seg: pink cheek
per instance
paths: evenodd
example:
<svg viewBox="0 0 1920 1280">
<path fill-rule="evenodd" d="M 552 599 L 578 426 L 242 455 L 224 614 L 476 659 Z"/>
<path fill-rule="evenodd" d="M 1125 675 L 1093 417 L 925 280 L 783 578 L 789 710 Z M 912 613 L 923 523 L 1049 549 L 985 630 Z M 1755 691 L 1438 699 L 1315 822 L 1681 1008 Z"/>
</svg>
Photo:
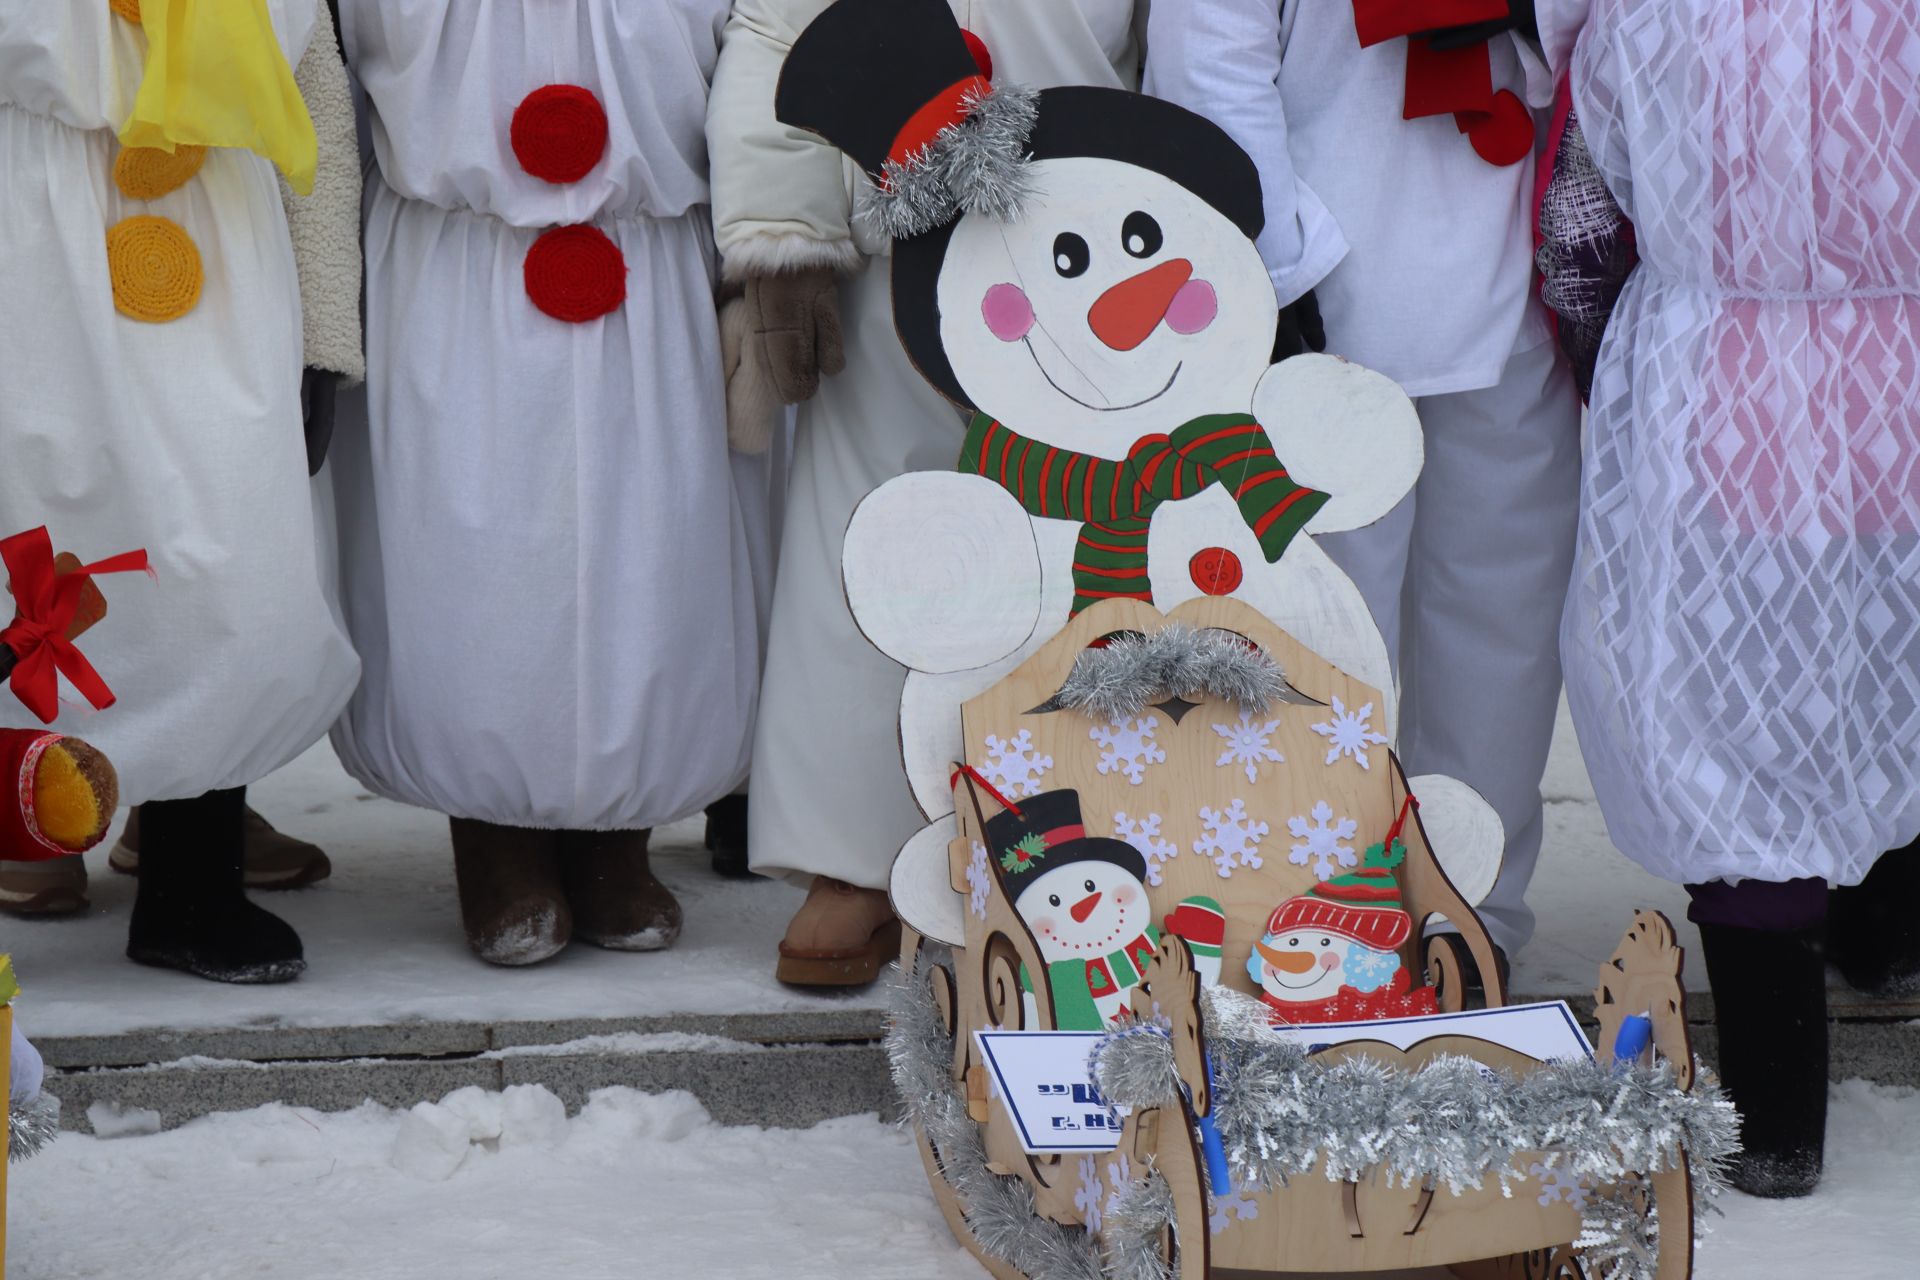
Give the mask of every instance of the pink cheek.
<svg viewBox="0 0 1920 1280">
<path fill-rule="evenodd" d="M 1337 954 L 1330 952 L 1324 952 L 1319 959 L 1319 967 L 1324 970 L 1331 971 L 1339 966 L 1340 960 Z"/>
<path fill-rule="evenodd" d="M 984 295 L 981 307 L 983 319 L 991 332 L 1003 342 L 1014 342 L 1023 339 L 1034 325 L 1035 318 L 1031 303 L 1024 291 L 1011 283 L 1000 283 L 989 288 Z"/>
<path fill-rule="evenodd" d="M 1036 933 L 1051 936 L 1055 933 L 1056 921 L 1051 917 L 1041 917 L 1031 923 Z"/>
<path fill-rule="evenodd" d="M 1138 895 L 1136 890 L 1131 885 L 1124 885 L 1114 890 L 1113 895 L 1115 902 L 1123 906 L 1128 905 L 1135 901 Z"/>
<path fill-rule="evenodd" d="M 1193 279 L 1183 285 L 1174 296 L 1166 315 L 1166 324 L 1177 333 L 1189 335 L 1201 332 L 1214 321 L 1218 313 L 1218 303 L 1214 288 L 1205 280 Z"/>
</svg>

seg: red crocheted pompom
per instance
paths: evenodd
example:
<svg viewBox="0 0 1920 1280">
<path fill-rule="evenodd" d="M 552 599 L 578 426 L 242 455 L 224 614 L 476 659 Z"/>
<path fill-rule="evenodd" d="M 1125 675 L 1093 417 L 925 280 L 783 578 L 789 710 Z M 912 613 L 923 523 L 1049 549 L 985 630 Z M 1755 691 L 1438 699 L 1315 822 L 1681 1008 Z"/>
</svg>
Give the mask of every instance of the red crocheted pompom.
<svg viewBox="0 0 1920 1280">
<path fill-rule="evenodd" d="M 625 300 L 627 267 L 620 249 L 607 235 L 590 225 L 557 227 L 542 234 L 529 249 L 524 266 L 525 288 L 534 305 L 549 316 L 571 323 L 584 323 L 601 317 L 619 308 Z"/>
<path fill-rule="evenodd" d="M 596 166 L 605 152 L 608 135 L 607 115 L 592 91 L 574 85 L 552 84 L 532 91 L 515 110 L 511 123 L 509 141 L 524 171 L 551 184 L 567 184 L 580 180 Z"/>
<path fill-rule="evenodd" d="M 991 80 L 993 73 L 993 61 L 990 51 L 982 38 L 970 30 L 962 30 L 963 39 L 981 75 Z"/>
</svg>

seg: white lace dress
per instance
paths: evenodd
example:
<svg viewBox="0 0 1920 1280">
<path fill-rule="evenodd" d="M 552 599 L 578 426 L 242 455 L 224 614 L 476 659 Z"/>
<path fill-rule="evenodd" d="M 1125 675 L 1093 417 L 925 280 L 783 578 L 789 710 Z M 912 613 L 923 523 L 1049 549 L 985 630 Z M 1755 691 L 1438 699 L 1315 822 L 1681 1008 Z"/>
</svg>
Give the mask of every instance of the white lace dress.
<svg viewBox="0 0 1920 1280">
<path fill-rule="evenodd" d="M 1575 105 L 1597 164 L 1636 229 L 1641 259 L 1612 317 L 1595 378 L 1576 571 L 1562 636 L 1569 698 L 1613 842 L 1653 872 L 1687 883 L 1723 878 L 1859 880 L 1878 855 L 1920 831 L 1920 90 L 1920 9 L 1909 0 L 1566 0 L 1541 6 L 1549 56 L 1570 60 Z"/>
</svg>

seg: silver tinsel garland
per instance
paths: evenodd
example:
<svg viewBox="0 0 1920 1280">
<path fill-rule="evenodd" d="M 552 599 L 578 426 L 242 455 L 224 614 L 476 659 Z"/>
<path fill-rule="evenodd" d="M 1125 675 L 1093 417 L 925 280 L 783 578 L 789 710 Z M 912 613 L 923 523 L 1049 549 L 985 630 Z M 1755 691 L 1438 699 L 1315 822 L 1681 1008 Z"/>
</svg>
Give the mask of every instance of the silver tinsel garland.
<svg viewBox="0 0 1920 1280">
<path fill-rule="evenodd" d="M 1441 1186 L 1456 1194 L 1494 1179 L 1505 1192 L 1528 1174 L 1513 1162 L 1531 1152 L 1608 1191 L 1590 1195 L 1583 1208 L 1582 1260 L 1595 1280 L 1652 1280 L 1658 1252 L 1659 1206 L 1646 1204 L 1644 1176 L 1673 1166 L 1685 1148 L 1693 1179 L 1695 1226 L 1725 1188 L 1726 1165 L 1737 1148 L 1737 1119 L 1717 1083 L 1705 1077 L 1683 1092 L 1666 1065 L 1616 1069 L 1588 1060 L 1545 1065 L 1523 1076 L 1491 1072 L 1463 1056 L 1440 1057 L 1411 1074 L 1366 1057 L 1322 1067 L 1293 1043 L 1271 1034 L 1264 1004 L 1228 989 L 1207 988 L 1202 1010 L 1214 1072 L 1212 1112 L 1238 1189 L 1265 1189 L 1324 1165 L 1329 1180 L 1383 1176 L 1392 1184 Z M 929 971 L 946 957 L 924 951 L 909 973 L 896 972 L 886 1047 L 908 1120 L 927 1135 L 981 1250 L 1037 1280 L 1169 1280 L 1161 1233 L 1176 1225 L 1171 1190 L 1156 1169 L 1107 1211 L 1101 1249 L 1087 1232 L 1042 1218 L 1028 1183 L 988 1172 L 981 1134 L 950 1079 L 953 1044 L 928 993 Z M 1096 1082 L 1109 1101 L 1135 1107 L 1170 1107 L 1181 1096 L 1172 1045 L 1163 1024 L 1131 1021 L 1099 1042 L 1090 1060 Z"/>
<path fill-rule="evenodd" d="M 1506 1194 L 1526 1172 L 1513 1164 L 1522 1153 L 1541 1152 L 1546 1164 L 1615 1191 L 1588 1199 L 1581 1241 L 1608 1280 L 1651 1280 L 1659 1224 L 1634 1194 L 1642 1176 L 1674 1167 L 1684 1147 L 1693 1179 L 1696 1226 L 1726 1185 L 1726 1166 L 1737 1149 L 1737 1117 L 1716 1081 L 1702 1077 L 1689 1092 L 1679 1089 L 1669 1065 L 1614 1067 L 1590 1059 L 1546 1064 L 1524 1076 L 1491 1072 L 1463 1056 L 1440 1056 L 1412 1074 L 1363 1056 L 1322 1068 L 1295 1044 L 1271 1034 L 1263 1004 L 1239 993 L 1209 987 L 1202 1003 L 1214 1075 L 1212 1113 L 1237 1187 L 1268 1188 L 1324 1165 L 1329 1180 L 1356 1180 L 1380 1172 L 1392 1184 L 1441 1186 L 1455 1194 L 1493 1178 Z M 1096 1083 L 1111 1102 L 1137 1107 L 1170 1106 L 1180 1094 L 1171 1052 L 1137 1025 L 1112 1033 L 1095 1048 L 1092 1061 Z"/>
<path fill-rule="evenodd" d="M 43 1092 L 28 1101 L 12 1103 L 8 1112 L 9 1161 L 15 1164 L 36 1154 L 58 1135 L 61 1112 L 59 1100 L 50 1093 Z"/>
<path fill-rule="evenodd" d="M 1038 113 L 1038 93 L 1022 85 L 1003 85 L 983 93 L 974 91 L 961 101 L 966 116 L 902 162 L 888 160 L 870 201 L 863 202 L 860 212 L 893 239 L 906 239 L 930 231 L 969 211 L 1004 221 L 1015 221 L 1031 191 L 1026 150 Z"/>
<path fill-rule="evenodd" d="M 1200 630 L 1177 622 L 1149 635 L 1128 634 L 1115 638 L 1106 647 L 1082 651 L 1050 706 L 1082 710 L 1099 719 L 1118 720 L 1136 716 L 1146 707 L 1166 697 L 1216 697 L 1255 714 L 1289 691 L 1285 673 L 1276 661 L 1235 634 L 1217 629 Z"/>
</svg>

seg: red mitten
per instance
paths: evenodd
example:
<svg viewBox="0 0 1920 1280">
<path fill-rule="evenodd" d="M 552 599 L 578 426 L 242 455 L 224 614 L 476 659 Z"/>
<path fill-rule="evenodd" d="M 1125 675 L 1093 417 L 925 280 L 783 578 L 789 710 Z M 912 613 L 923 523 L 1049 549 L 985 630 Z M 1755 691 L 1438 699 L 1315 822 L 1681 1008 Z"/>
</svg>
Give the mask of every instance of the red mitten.
<svg viewBox="0 0 1920 1280">
<path fill-rule="evenodd" d="M 26 861 L 42 860 L 87 851 L 106 835 L 118 802 L 117 776 L 106 756 L 82 740 L 40 730 L 0 729 L 0 782 L 6 789 L 0 796 L 0 859 Z"/>
</svg>

